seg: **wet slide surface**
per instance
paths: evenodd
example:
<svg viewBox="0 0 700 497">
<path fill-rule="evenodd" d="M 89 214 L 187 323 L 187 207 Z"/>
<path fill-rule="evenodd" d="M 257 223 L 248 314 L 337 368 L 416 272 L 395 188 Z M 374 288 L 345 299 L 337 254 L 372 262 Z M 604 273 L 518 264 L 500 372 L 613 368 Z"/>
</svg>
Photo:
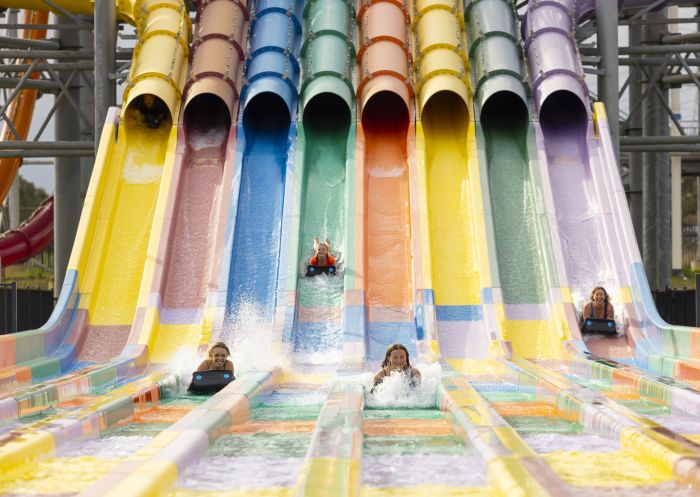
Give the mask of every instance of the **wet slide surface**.
<svg viewBox="0 0 700 497">
<path fill-rule="evenodd" d="M 168 143 L 169 125 L 155 130 L 148 129 L 135 118 L 125 124 L 123 141 L 127 142 L 112 159 L 105 194 L 106 199 L 113 199 L 101 209 L 109 209 L 113 207 L 114 211 L 106 215 L 114 220 L 97 247 L 104 247 L 104 257 L 91 257 L 86 269 L 86 278 L 97 278 L 90 302 L 89 312 L 91 317 L 86 340 L 77 361 L 102 362 L 117 354 L 123 348 L 133 320 L 146 256 Z"/>
<path fill-rule="evenodd" d="M 442 92 L 432 97 L 422 114 L 423 129 L 425 134 L 428 207 L 429 213 L 431 264 L 436 306 L 449 306 L 479 303 L 479 270 L 477 263 L 469 182 L 469 173 L 467 139 L 469 116 L 461 98 L 454 93 Z"/>
<path fill-rule="evenodd" d="M 163 304 L 164 309 L 199 309 L 204 305 L 211 271 L 211 261 L 217 222 L 218 208 L 225 156 L 225 145 L 229 130 L 229 121 L 224 115 L 205 113 L 205 106 L 199 106 L 198 112 L 186 131 L 186 143 L 187 149 L 185 163 L 182 173 L 175 225 L 173 244 L 170 250 Z"/>
<path fill-rule="evenodd" d="M 381 334 L 385 330 L 394 336 L 384 347 L 394 341 L 413 342 L 412 329 L 412 280 L 411 276 L 409 191 L 406 149 L 406 136 L 408 125 L 408 114 L 404 103 L 398 95 L 389 92 L 376 95 L 367 104 L 363 113 L 363 122 L 366 142 L 365 163 L 367 174 L 367 222 L 366 233 L 367 301 L 369 308 L 370 329 L 377 333 L 373 336 L 381 343 Z"/>
<path fill-rule="evenodd" d="M 516 354 L 521 357 L 545 357 L 558 356 L 562 353 L 559 335 L 550 322 L 547 304 L 549 290 L 546 283 L 545 260 L 547 248 L 538 231 L 534 185 L 528 154 L 528 121 L 525 109 L 518 98 L 506 96 L 496 108 L 482 114 L 482 123 L 484 132 L 498 267 L 506 314 L 503 332 L 504 338 L 510 341 Z"/>
<path fill-rule="evenodd" d="M 596 221 L 596 211 L 593 204 L 595 193 L 591 188 L 591 174 L 585 139 L 586 129 L 572 129 L 570 119 L 554 117 L 542 123 L 554 202 L 556 206 L 557 218 L 563 251 L 566 255 L 569 282 L 572 289 L 581 291 L 609 281 L 612 271 L 608 268 L 609 262 L 603 255 L 601 243 L 603 236 Z"/>
<path fill-rule="evenodd" d="M 582 108 L 571 109 L 572 100 L 559 100 L 555 93 L 547 103 L 546 109 L 558 109 L 567 108 L 566 112 L 547 112 L 542 122 L 552 193 L 557 215 L 557 222 L 565 260 L 568 279 L 577 313 L 581 312 L 584 303 L 590 299 L 590 290 L 601 285 L 609 289 L 615 289 L 625 285 L 616 278 L 617 271 L 612 267 L 613 260 L 604 254 L 611 252 L 602 244 L 605 239 L 595 189 L 592 183 L 590 159 L 586 141 L 587 116 Z M 601 335 L 584 336 L 589 351 L 602 357 L 616 358 L 631 357 L 632 353 L 625 336 L 615 337 L 605 337 Z"/>
<path fill-rule="evenodd" d="M 149 353 L 151 362 L 163 362 L 171 359 L 179 348 L 187 347 L 193 351 L 202 340 L 206 304 L 216 260 L 214 254 L 217 247 L 217 237 L 223 229 L 221 219 L 221 206 L 224 187 L 226 148 L 229 136 L 230 121 L 218 97 L 200 96 L 187 105 L 184 137 L 185 145 L 184 156 L 176 163 L 180 170 L 173 175 L 180 181 L 172 186 L 172 225 L 167 231 L 167 245 L 162 251 L 165 262 L 162 275 L 154 286 L 163 295 L 159 316 L 159 328 L 153 348 Z"/>
<path fill-rule="evenodd" d="M 326 94 L 318 96 L 307 105 L 304 117 L 304 174 L 301 201 L 299 245 L 301 275 L 306 271 L 306 264 L 313 253 L 313 237 L 318 236 L 321 241 L 328 238 L 338 268 L 342 266 L 342 252 L 345 246 L 345 176 L 347 143 L 350 126 L 350 115 L 346 104 L 334 95 Z M 343 296 L 343 275 L 309 278 L 302 276 L 298 278 L 298 313 L 294 335 L 295 348 L 310 352 L 329 347 L 337 349 L 341 345 L 342 329 L 340 316 Z"/>
<path fill-rule="evenodd" d="M 273 317 L 279 260 L 285 176 L 288 153 L 289 114 L 283 101 L 276 96 L 262 95 L 249 103 L 244 112 L 243 125 L 245 136 L 245 148 L 241 173 L 241 180 L 229 279 L 225 322 L 235 324 L 236 316 L 248 307 L 256 314 L 263 323 L 271 323 Z"/>
<path fill-rule="evenodd" d="M 545 302 L 546 294 L 534 218 L 534 200 L 530 185 L 531 181 L 526 149 L 527 124 L 525 115 L 515 116 L 502 110 L 488 115 L 488 119 L 482 119 L 486 144 L 490 189 L 492 200 L 497 254 L 505 304 L 539 304 Z"/>
</svg>

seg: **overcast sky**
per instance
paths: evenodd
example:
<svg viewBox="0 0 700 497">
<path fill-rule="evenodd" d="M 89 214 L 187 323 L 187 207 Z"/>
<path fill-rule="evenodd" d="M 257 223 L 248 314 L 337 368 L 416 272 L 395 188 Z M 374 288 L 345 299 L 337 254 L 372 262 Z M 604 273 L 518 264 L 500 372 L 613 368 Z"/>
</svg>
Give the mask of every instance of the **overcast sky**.
<svg viewBox="0 0 700 497">
<path fill-rule="evenodd" d="M 53 194 L 54 184 L 54 170 L 51 159 L 30 159 L 30 163 L 23 165 L 20 169 L 20 175 L 48 192 Z M 685 85 L 681 94 L 681 112 L 683 121 L 696 121 L 698 112 L 698 93 L 694 85 Z M 29 138 L 33 139 L 45 117 L 53 104 L 53 95 L 45 95 L 38 101 Z M 693 8 L 680 8 L 678 17 L 693 17 L 697 9 Z M 627 46 L 627 27 L 620 27 L 619 40 L 621 46 Z M 52 122 L 43 133 L 41 139 L 46 140 L 53 139 L 54 133 Z M 696 30 L 696 24 L 686 24 L 678 26 L 678 32 L 691 32 Z M 621 99 L 621 111 L 628 112 L 628 97 L 626 92 Z M 588 75 L 587 81 L 591 90 L 596 91 L 596 77 Z M 625 82 L 627 67 L 622 67 L 620 73 L 620 86 Z M 49 162 L 51 165 L 32 165 L 32 162 Z M 55 36 L 54 33 L 48 36 Z"/>
</svg>

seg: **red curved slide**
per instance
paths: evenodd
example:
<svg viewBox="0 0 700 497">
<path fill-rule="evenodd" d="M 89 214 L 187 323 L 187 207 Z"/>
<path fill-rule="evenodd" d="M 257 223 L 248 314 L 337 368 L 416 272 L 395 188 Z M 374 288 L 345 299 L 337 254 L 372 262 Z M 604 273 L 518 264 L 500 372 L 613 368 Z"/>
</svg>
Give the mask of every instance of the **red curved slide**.
<svg viewBox="0 0 700 497">
<path fill-rule="evenodd" d="M 34 212 L 31 216 L 16 229 L 7 231 L 0 236 L 0 266 L 5 267 L 24 262 L 43 250 L 53 240 L 53 227 L 54 205 L 53 196 L 46 199 Z"/>
</svg>

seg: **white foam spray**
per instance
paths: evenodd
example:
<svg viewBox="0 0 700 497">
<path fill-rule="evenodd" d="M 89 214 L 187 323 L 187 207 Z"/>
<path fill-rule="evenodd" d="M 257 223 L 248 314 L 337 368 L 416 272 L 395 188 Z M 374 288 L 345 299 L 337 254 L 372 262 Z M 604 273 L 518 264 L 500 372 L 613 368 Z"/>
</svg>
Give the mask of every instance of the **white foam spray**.
<svg viewBox="0 0 700 497">
<path fill-rule="evenodd" d="M 245 302 L 240 305 L 239 311 L 232 322 L 225 325 L 222 331 L 220 340 L 227 344 L 231 352 L 231 359 L 234 365 L 236 376 L 243 372 L 251 370 L 271 369 L 275 367 L 285 367 L 287 363 L 281 344 L 281 335 L 273 329 L 272 323 L 266 322 L 263 311 L 256 302 Z"/>
<path fill-rule="evenodd" d="M 387 377 L 370 394 L 373 384 L 374 373 L 366 373 L 362 375 L 361 380 L 366 392 L 365 401 L 368 408 L 402 408 L 415 407 L 424 408 L 435 407 L 437 402 L 437 388 L 441 378 L 441 368 L 439 363 L 413 365 L 421 374 L 421 381 L 419 386 L 411 387 L 406 376 L 399 373 L 394 373 Z"/>
</svg>

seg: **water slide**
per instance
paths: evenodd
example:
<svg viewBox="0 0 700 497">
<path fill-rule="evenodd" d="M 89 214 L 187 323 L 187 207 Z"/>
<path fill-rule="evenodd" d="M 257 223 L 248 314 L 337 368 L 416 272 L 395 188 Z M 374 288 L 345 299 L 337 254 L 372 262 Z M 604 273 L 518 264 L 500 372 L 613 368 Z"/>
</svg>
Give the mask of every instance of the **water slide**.
<svg viewBox="0 0 700 497">
<path fill-rule="evenodd" d="M 686 482 L 698 483 L 694 424 L 668 408 L 676 391 L 659 389 L 653 402 L 644 384 L 618 383 L 608 392 L 592 376 L 585 388 L 555 361 L 562 353 L 556 278 L 551 275 L 549 240 L 540 225 L 553 214 L 531 199 L 546 195 L 543 153 L 533 153 L 539 130 L 529 115 L 512 7 L 502 0 L 480 0 L 466 4 L 421 4 L 414 9 L 389 1 L 365 4 L 359 13 L 360 34 L 358 100 L 361 113 L 356 151 L 346 117 L 352 122 L 352 88 L 337 54 L 351 55 L 350 28 L 338 21 L 353 12 L 349 4 L 324 0 L 308 3 L 304 15 L 304 69 L 298 149 L 294 151 L 295 51 L 302 31 L 298 4 L 254 3 L 240 123 L 235 123 L 236 75 L 246 22 L 245 6 L 226 0 L 200 4 L 182 126 L 160 189 L 129 338 L 119 361 L 140 352 L 139 359 L 99 368 L 107 388 L 91 388 L 89 372 L 43 392 L 48 401 L 28 393 L 0 404 L 4 417 L 21 419 L 0 426 L 0 490 L 9 495 L 270 495 L 596 495 L 611 493 L 693 495 Z M 392 340 L 410 341 L 413 360 L 443 358 L 443 374 L 437 376 L 437 408 L 367 408 L 356 370 L 374 370 L 386 344 Z M 205 400 L 182 395 L 175 376 L 157 366 L 175 354 L 180 343 L 191 348 L 220 338 L 241 346 L 234 358 L 240 378 L 230 387 Z M 334 236 L 332 222 L 347 224 L 331 246 L 341 254 L 343 287 L 317 282 L 329 297 L 312 300 L 314 288 L 304 288 L 299 276 L 313 234 Z M 319 323 L 331 331 L 334 350 L 340 332 L 334 322 L 342 304 L 342 369 L 336 377 L 314 366 Z M 291 346 L 292 367 L 259 370 L 270 347 L 281 341 Z M 410 34 L 417 71 L 415 145 L 411 123 L 413 99 L 408 62 Z M 527 242 L 539 248 L 518 254 L 497 244 Z M 477 112 L 472 112 L 467 52 L 471 60 Z M 476 259 L 465 269 L 453 267 L 456 255 Z M 345 198 L 335 187 L 344 160 Z M 376 266 L 386 252 L 400 268 Z M 201 254 L 197 261 L 182 260 L 187 249 Z M 511 171 L 525 185 L 507 185 Z M 143 371 L 146 349 L 155 366 Z M 522 357 L 541 357 L 551 362 L 530 363 Z M 444 214 L 465 224 L 449 227 Z M 112 139 L 116 128 L 107 124 L 104 134 Z M 252 212 L 261 230 L 241 213 Z M 255 258 L 260 254 L 276 262 L 266 265 Z M 512 196 L 498 195 L 504 184 Z M 514 122 L 498 117 L 504 109 Z M 532 266 L 516 272 L 523 260 Z"/>
<path fill-rule="evenodd" d="M 413 90 L 410 78 L 409 30 L 410 16 L 407 5 L 401 2 L 382 1 L 363 4 L 357 16 L 361 42 L 357 57 L 359 68 L 357 94 L 360 117 L 357 134 L 358 148 L 356 174 L 363 179 L 356 191 L 356 214 L 359 218 L 356 225 L 355 288 L 364 292 L 367 357 L 374 361 L 382 359 L 384 351 L 389 344 L 399 342 L 411 344 L 411 352 L 416 353 L 416 328 L 414 324 L 412 244 L 414 238 L 411 229 L 408 173 L 413 147 L 409 146 L 409 136 L 413 136 Z"/>
<path fill-rule="evenodd" d="M 490 208 L 484 207 L 488 192 L 482 194 L 482 173 L 479 168 L 476 144 L 476 124 L 472 114 L 472 93 L 463 12 L 460 5 L 429 2 L 421 5 L 414 15 L 413 22 L 417 101 L 419 116 L 416 125 L 416 158 L 421 237 L 422 287 L 417 293 L 423 300 L 417 307 L 419 320 L 430 343 L 434 345 L 436 336 L 442 360 L 457 366 L 457 362 L 465 358 L 487 357 L 492 344 L 498 344 L 497 336 L 489 332 L 487 322 L 495 320 L 492 295 L 494 286 L 490 261 L 487 230 Z"/>
<path fill-rule="evenodd" d="M 301 86 L 301 117 L 297 126 L 297 151 L 292 222 L 296 224 L 292 232 L 288 274 L 287 300 L 290 304 L 284 333 L 299 361 L 338 363 L 343 351 L 343 302 L 347 299 L 343 288 L 352 284 L 351 268 L 355 265 L 348 252 L 354 245 L 353 228 L 354 221 L 348 213 L 348 199 L 354 185 L 354 155 L 355 133 L 351 126 L 355 101 L 353 82 L 355 62 L 354 29 L 355 9 L 352 3 L 341 0 L 320 0 L 306 3 L 304 10 L 304 34 L 301 52 L 303 80 Z M 306 263 L 313 254 L 314 235 L 322 241 L 328 239 L 341 271 L 338 276 L 305 277 Z"/>
<path fill-rule="evenodd" d="M 21 263 L 39 253 L 53 241 L 53 212 L 54 208 L 53 197 L 49 197 L 39 205 L 32 215 L 15 229 L 9 230 L 0 236 L 0 261 L 3 267 Z"/>
<path fill-rule="evenodd" d="M 31 122 L 35 103 L 38 96 L 38 90 L 25 89 L 17 92 L 5 111 L 5 120 L 0 135 L 3 141 L 26 140 Z M 4 202 L 7 195 L 22 162 L 22 158 L 1 158 L 0 163 L 0 205 Z M 46 24 L 48 17 L 48 12 L 40 10 L 25 10 L 22 20 L 26 24 Z M 23 39 L 35 40 L 46 38 L 45 30 L 31 29 L 22 29 L 20 36 Z M 27 78 L 34 79 L 39 79 L 39 73 L 33 71 Z M 24 63 L 32 63 L 27 58 Z"/>
<path fill-rule="evenodd" d="M 523 27 L 531 73 L 538 75 L 533 81 L 535 101 L 538 107 L 543 136 L 543 149 L 549 174 L 558 236 L 561 241 L 562 262 L 560 271 L 572 294 L 572 300 L 567 313 L 575 324 L 591 288 L 601 284 L 610 290 L 621 332 L 617 339 L 590 335 L 583 343 L 577 329 L 572 327 L 576 338 L 571 345 L 575 350 L 628 364 L 617 365 L 631 374 L 641 369 L 651 374 L 681 380 L 680 385 L 697 384 L 699 363 L 693 345 L 698 339 L 698 329 L 668 325 L 661 320 L 655 308 L 637 245 L 625 196 L 610 143 L 605 112 L 601 105 L 595 106 L 592 114 L 588 109 L 588 92 L 583 81 L 583 73 L 574 41 L 569 36 L 573 21 L 574 7 L 571 2 L 561 2 L 555 5 L 531 5 Z"/>
<path fill-rule="evenodd" d="M 283 229 L 283 213 L 291 207 L 289 199 L 294 168 L 295 121 L 300 67 L 298 61 L 301 42 L 301 30 L 302 3 L 284 0 L 261 0 L 254 5 L 254 19 L 251 23 L 249 49 L 241 105 L 242 122 L 239 128 L 238 150 L 241 155 L 241 165 L 235 211 L 231 218 L 228 263 L 222 265 L 227 291 L 222 337 L 235 340 L 235 336 L 242 329 L 254 325 L 268 327 L 276 322 L 276 329 L 281 329 L 283 318 L 275 315 L 284 311 L 284 286 L 277 286 L 287 269 L 284 264 L 289 235 L 288 228 Z"/>
<path fill-rule="evenodd" d="M 477 127 L 477 145 L 483 158 L 488 196 L 484 201 L 490 204 L 496 272 L 499 277 L 497 300 L 501 314 L 501 330 L 503 338 L 511 343 L 514 355 L 525 357 L 554 357 L 561 354 L 562 331 L 557 318 L 556 307 L 551 304 L 550 295 L 559 289 L 553 268 L 553 252 L 547 229 L 546 216 L 540 201 L 542 188 L 535 141 L 536 129 L 530 116 L 529 91 L 515 20 L 510 3 L 502 0 L 481 0 L 467 3 L 465 11 L 469 40 L 469 54 L 472 66 L 476 113 L 480 121 Z"/>
<path fill-rule="evenodd" d="M 181 89 L 184 83 L 189 36 L 189 21 L 184 14 L 184 4 L 176 2 L 142 2 L 122 6 L 119 16 L 137 25 L 139 38 L 120 117 L 112 110 L 105 124 L 70 263 L 55 310 L 48 322 L 40 329 L 2 337 L 1 381 L 3 386 L 3 418 L 22 415 L 22 399 L 27 399 L 26 408 L 31 409 L 56 402 L 60 388 L 83 390 L 115 380 L 117 369 L 125 371 L 146 361 L 145 348 L 137 343 L 126 344 L 134 317 L 151 234 L 163 222 L 154 213 L 162 182 L 170 179 L 163 169 L 174 159 L 177 131 L 171 120 L 153 131 L 142 123 L 140 113 L 131 102 L 147 92 L 156 95 L 162 100 L 171 116 L 178 116 Z M 79 372 L 37 387 L 27 386 L 28 382 L 75 371 Z M 80 14 L 91 14 L 91 4 L 65 6 Z M 121 353 L 125 354 L 117 363 L 103 367 L 99 364 L 117 357 Z M 155 57 L 155 53 L 171 53 L 170 59 Z"/>
</svg>

